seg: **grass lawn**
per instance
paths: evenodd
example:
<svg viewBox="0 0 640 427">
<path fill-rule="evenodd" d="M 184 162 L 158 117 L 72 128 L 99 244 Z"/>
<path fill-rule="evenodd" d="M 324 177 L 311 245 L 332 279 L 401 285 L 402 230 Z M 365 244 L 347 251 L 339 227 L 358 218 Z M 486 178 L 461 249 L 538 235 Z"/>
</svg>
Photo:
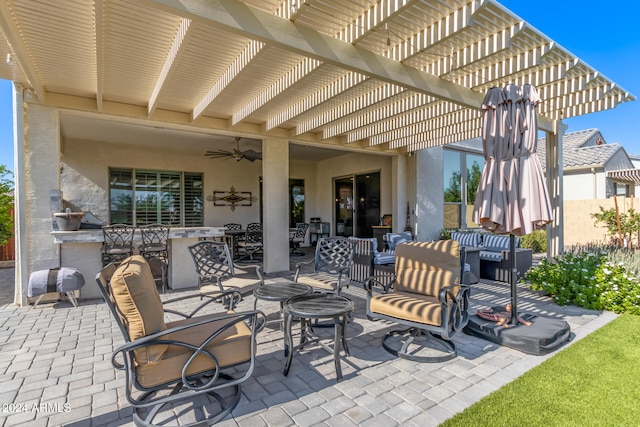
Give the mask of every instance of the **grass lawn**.
<svg viewBox="0 0 640 427">
<path fill-rule="evenodd" d="M 509 426 L 640 426 L 640 316 L 622 315 L 617 319 L 560 352 L 537 367 L 468 408 L 456 416 L 444 422 L 440 427 L 463 426 L 484 426 L 488 427 Z"/>
</svg>

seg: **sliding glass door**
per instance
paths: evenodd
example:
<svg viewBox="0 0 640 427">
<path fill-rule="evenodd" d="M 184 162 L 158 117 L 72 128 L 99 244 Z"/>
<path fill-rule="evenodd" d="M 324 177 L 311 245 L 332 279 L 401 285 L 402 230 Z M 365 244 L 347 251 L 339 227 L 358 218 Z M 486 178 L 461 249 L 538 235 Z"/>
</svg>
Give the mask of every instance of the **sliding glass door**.
<svg viewBox="0 0 640 427">
<path fill-rule="evenodd" d="M 380 171 L 363 174 L 337 178 L 334 180 L 335 196 L 335 235 L 342 236 L 372 237 L 373 233 L 371 227 L 379 224 L 381 215 L 380 210 Z"/>
</svg>

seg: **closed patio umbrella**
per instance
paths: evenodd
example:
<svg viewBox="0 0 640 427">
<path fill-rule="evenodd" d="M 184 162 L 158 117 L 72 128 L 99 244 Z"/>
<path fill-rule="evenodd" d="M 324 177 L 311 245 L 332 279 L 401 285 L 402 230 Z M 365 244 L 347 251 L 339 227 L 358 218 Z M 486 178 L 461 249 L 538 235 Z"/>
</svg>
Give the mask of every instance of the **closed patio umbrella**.
<svg viewBox="0 0 640 427">
<path fill-rule="evenodd" d="M 517 313 L 517 273 L 515 269 L 515 237 L 529 233 L 552 221 L 550 202 L 540 162 L 536 154 L 537 130 L 537 118 L 535 109 L 540 100 L 534 85 L 525 85 L 521 88 L 515 85 L 508 85 L 503 89 L 495 87 L 489 90 L 483 102 L 482 131 L 483 148 L 485 163 L 477 194 L 472 219 L 483 228 L 498 234 L 510 234 L 510 244 L 512 313 Z M 512 315 L 512 324 L 517 324 L 517 315 Z"/>
</svg>

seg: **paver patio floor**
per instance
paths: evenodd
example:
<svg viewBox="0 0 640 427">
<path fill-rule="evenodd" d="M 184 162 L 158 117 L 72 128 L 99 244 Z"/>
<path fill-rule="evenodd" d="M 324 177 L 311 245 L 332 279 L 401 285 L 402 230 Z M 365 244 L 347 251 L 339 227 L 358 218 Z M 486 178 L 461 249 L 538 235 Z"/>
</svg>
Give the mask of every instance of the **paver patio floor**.
<svg viewBox="0 0 640 427">
<path fill-rule="evenodd" d="M 219 424 L 225 426 L 400 426 L 435 426 L 552 356 L 532 356 L 459 332 L 454 338 L 459 356 L 445 363 L 423 364 L 394 358 L 381 348 L 381 339 L 394 325 L 386 322 L 366 320 L 365 293 L 360 285 L 352 285 L 342 293 L 355 302 L 356 311 L 346 330 L 351 356 L 342 359 L 344 381 L 336 382 L 332 355 L 317 346 L 295 355 L 288 377 L 284 376 L 283 334 L 277 324 L 269 325 L 259 335 L 257 365 L 253 377 L 243 384 L 243 398 L 230 416 Z M 116 372 L 110 362 L 112 351 L 123 341 L 106 305 L 101 300 L 81 300 L 78 309 L 65 301 L 42 304 L 36 308 L 13 306 L 14 269 L 5 268 L 0 271 L 0 426 L 32 425 L 37 426 L 74 426 L 131 425 L 131 409 L 125 397 L 122 372 Z M 614 319 L 616 314 L 555 305 L 548 297 L 521 288 L 519 295 L 519 310 L 550 317 L 562 318 L 569 322 L 576 341 Z M 509 286 L 503 283 L 483 282 L 472 286 L 472 311 L 494 305 L 504 305 L 510 298 Z M 260 301 L 257 306 L 270 317 L 275 316 L 278 304 Z M 253 296 L 242 301 L 238 309 L 253 309 Z M 171 297 L 195 291 L 189 290 L 162 296 Z"/>
</svg>

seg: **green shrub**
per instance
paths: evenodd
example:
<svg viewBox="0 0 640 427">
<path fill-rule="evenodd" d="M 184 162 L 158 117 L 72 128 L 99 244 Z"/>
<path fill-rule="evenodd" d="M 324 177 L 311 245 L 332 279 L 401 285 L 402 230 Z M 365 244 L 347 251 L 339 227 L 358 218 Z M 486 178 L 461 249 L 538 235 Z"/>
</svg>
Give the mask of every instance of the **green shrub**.
<svg viewBox="0 0 640 427">
<path fill-rule="evenodd" d="M 450 240 L 451 238 L 452 232 L 456 230 L 453 230 L 444 228 L 440 230 L 439 235 L 440 240 Z"/>
<path fill-rule="evenodd" d="M 535 253 L 543 253 L 547 251 L 547 238 L 545 230 L 536 230 L 531 233 L 521 237 L 521 247 L 531 249 Z"/>
<path fill-rule="evenodd" d="M 13 175 L 4 165 L 0 165 L 0 245 L 4 244 L 14 235 L 14 216 L 10 213 L 13 206 L 13 183 L 12 179 Z"/>
<path fill-rule="evenodd" d="M 537 266 L 530 269 L 525 275 L 525 281 L 529 282 L 529 289 L 544 291 L 553 297 L 554 302 L 560 305 L 574 304 L 584 308 L 596 310 L 607 310 L 619 313 L 628 313 L 640 315 L 640 287 L 638 271 L 640 263 L 640 253 L 620 249 L 612 250 L 605 250 L 609 248 L 591 246 L 589 251 L 585 250 L 576 250 L 569 252 L 563 257 L 556 257 L 552 262 L 544 258 Z"/>
</svg>

